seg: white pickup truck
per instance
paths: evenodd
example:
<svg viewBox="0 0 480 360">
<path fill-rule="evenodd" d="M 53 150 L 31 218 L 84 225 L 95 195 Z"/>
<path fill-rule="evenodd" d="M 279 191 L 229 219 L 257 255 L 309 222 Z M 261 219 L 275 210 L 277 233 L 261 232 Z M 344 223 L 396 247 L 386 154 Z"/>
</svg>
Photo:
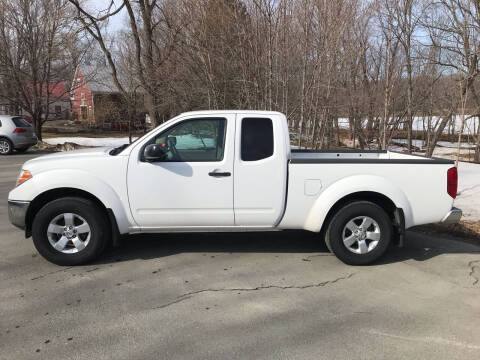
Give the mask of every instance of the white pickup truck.
<svg viewBox="0 0 480 360">
<path fill-rule="evenodd" d="M 8 201 L 10 222 L 25 230 L 26 237 L 32 236 L 37 250 L 49 261 L 62 265 L 74 265 L 88 262 L 100 255 L 109 243 L 116 243 L 121 234 L 169 232 L 193 232 L 272 231 L 288 229 L 302 229 L 319 233 L 319 239 L 324 238 L 329 249 L 344 263 L 358 265 L 371 263 L 383 255 L 391 243 L 403 244 L 404 231 L 412 226 L 436 222 L 458 222 L 462 214 L 460 210 L 452 207 L 457 189 L 457 172 L 451 160 L 428 158 L 386 151 L 316 151 L 291 149 L 286 116 L 277 112 L 255 111 L 201 111 L 181 114 L 153 130 L 128 146 L 75 151 L 47 155 L 26 161 Z"/>
</svg>

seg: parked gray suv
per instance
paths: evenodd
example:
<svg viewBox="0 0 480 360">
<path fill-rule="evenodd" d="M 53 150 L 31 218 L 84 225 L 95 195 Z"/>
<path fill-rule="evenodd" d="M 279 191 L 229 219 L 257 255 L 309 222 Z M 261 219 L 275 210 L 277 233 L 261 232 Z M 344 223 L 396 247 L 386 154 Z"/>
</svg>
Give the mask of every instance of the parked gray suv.
<svg viewBox="0 0 480 360">
<path fill-rule="evenodd" d="M 14 150 L 19 152 L 23 152 L 37 143 L 37 138 L 33 131 L 33 127 L 22 117 L 18 116 L 0 115 L 0 155 L 8 155 Z"/>
</svg>

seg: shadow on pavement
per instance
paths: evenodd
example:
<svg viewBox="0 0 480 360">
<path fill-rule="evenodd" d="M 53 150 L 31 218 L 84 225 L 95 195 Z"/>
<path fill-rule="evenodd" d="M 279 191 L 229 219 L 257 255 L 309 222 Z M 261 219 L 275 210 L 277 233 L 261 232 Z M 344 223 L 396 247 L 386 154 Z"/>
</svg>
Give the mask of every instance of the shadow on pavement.
<svg viewBox="0 0 480 360">
<path fill-rule="evenodd" d="M 232 233 L 188 233 L 142 234 L 129 236 L 122 240 L 119 247 L 108 250 L 96 263 L 108 263 L 125 261 L 137 259 L 152 259 L 182 253 L 200 252 L 205 253 L 288 253 L 321 253 L 328 254 L 329 252 L 322 238 L 317 234 L 304 231 L 285 231 L 281 232 L 254 232 Z M 409 260 L 424 261 L 441 254 L 460 253 L 480 253 L 480 247 L 461 242 L 433 236 L 429 236 L 414 232 L 408 232 L 405 246 L 401 248 L 392 245 L 385 254 L 375 265 L 394 263 Z"/>
</svg>

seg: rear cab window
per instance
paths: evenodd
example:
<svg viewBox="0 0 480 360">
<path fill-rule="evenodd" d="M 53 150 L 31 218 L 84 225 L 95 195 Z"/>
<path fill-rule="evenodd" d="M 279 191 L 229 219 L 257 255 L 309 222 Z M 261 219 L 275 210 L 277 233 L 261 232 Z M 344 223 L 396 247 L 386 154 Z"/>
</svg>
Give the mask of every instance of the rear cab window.
<svg viewBox="0 0 480 360">
<path fill-rule="evenodd" d="M 243 118 L 241 126 L 241 161 L 258 161 L 272 156 L 274 152 L 274 143 L 273 124 L 271 118 Z"/>
</svg>

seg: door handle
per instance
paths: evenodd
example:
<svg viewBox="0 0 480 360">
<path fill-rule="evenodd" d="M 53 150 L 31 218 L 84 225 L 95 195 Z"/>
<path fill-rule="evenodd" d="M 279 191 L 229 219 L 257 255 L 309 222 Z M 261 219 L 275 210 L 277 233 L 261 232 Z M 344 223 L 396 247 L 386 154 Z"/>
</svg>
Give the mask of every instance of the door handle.
<svg viewBox="0 0 480 360">
<path fill-rule="evenodd" d="M 221 172 L 217 170 L 214 170 L 210 172 L 209 171 L 208 175 L 214 177 L 227 177 L 231 176 L 231 173 L 229 172 Z"/>
</svg>

